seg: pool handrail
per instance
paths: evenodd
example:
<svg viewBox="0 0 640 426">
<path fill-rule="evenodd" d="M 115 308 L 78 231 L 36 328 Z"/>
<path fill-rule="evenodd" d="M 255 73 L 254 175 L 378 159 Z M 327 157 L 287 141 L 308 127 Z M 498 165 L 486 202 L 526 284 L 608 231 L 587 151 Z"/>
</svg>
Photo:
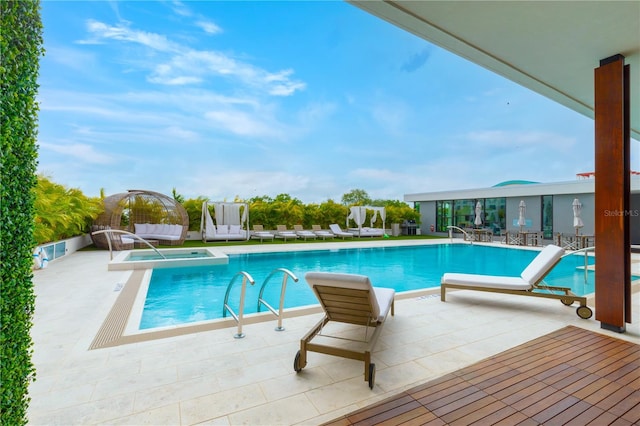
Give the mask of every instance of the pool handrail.
<svg viewBox="0 0 640 426">
<path fill-rule="evenodd" d="M 278 324 L 275 330 L 278 331 L 282 331 L 285 329 L 282 325 L 282 314 L 284 307 L 284 302 L 287 280 L 290 276 L 295 282 L 299 281 L 298 277 L 291 271 L 285 268 L 276 268 L 267 276 L 260 289 L 257 305 L 257 312 L 261 312 L 261 304 L 264 304 L 278 319 Z M 267 283 L 277 272 L 281 272 L 284 274 L 281 286 L 281 292 L 279 302 L 279 309 L 277 311 L 263 299 L 263 293 Z"/>
<path fill-rule="evenodd" d="M 234 336 L 234 338 L 239 339 L 245 337 L 244 333 L 242 333 L 242 325 L 246 287 L 247 280 L 251 285 L 255 285 L 255 281 L 249 273 L 244 271 L 238 271 L 230 281 L 227 287 L 223 307 L 223 317 L 226 317 L 226 312 L 229 312 L 238 324 L 238 328 L 237 332 Z M 240 297 L 240 304 L 238 314 L 236 314 L 228 304 L 228 300 L 232 286 L 240 275 L 243 277 Z"/>
<path fill-rule="evenodd" d="M 561 259 L 568 256 L 578 254 L 582 252 L 584 252 L 584 280 L 585 284 L 587 283 L 588 279 L 588 252 L 593 251 L 595 251 L 595 246 L 591 246 L 576 250 L 573 250 L 565 254 L 561 257 Z"/>
<path fill-rule="evenodd" d="M 471 246 L 473 243 L 473 238 L 463 229 L 457 226 L 449 225 L 451 226 L 447 226 L 447 229 L 449 229 L 449 238 L 451 239 L 453 238 L 452 233 L 453 235 L 453 229 L 456 229 L 462 232 L 466 237 L 465 239 L 469 241 L 470 241 Z"/>
<path fill-rule="evenodd" d="M 107 229 L 105 230 L 101 230 L 95 231 L 90 234 L 94 235 L 104 233 L 117 233 L 129 235 L 145 244 L 155 251 L 161 257 L 166 260 L 166 256 L 163 255 L 159 250 L 146 240 L 138 235 L 134 233 L 129 232 L 129 231 L 113 229 Z M 109 238 L 107 238 L 110 254 L 110 259 L 113 260 L 113 253 L 111 241 L 111 235 L 109 235 Z"/>
</svg>

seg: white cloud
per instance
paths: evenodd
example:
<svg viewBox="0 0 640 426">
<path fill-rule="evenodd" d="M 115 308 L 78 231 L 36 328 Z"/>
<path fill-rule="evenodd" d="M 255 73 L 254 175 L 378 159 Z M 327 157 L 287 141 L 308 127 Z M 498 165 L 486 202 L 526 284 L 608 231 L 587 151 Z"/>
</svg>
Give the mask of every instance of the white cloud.
<svg viewBox="0 0 640 426">
<path fill-rule="evenodd" d="M 222 28 L 219 27 L 219 26 L 212 22 L 204 20 L 200 20 L 195 22 L 195 24 L 208 34 L 218 34 L 223 32 Z"/>
<path fill-rule="evenodd" d="M 310 176 L 279 171 L 265 172 L 267 171 L 258 172 L 247 169 L 239 170 L 230 167 L 229 169 L 217 169 L 215 173 L 211 173 L 210 167 L 198 172 L 189 174 L 183 183 L 189 188 L 189 192 L 192 197 L 203 195 L 213 200 L 230 200 L 237 196 L 246 199 L 256 196 L 268 195 L 273 196 L 283 193 L 292 195 L 306 190 L 310 182 Z"/>
<path fill-rule="evenodd" d="M 226 130 L 237 135 L 246 136 L 275 136 L 279 133 L 274 127 L 244 112 L 236 110 L 218 110 L 205 112 L 205 117 L 214 127 Z"/>
<path fill-rule="evenodd" d="M 273 96 L 288 96 L 306 88 L 306 83 L 291 79 L 294 70 L 288 69 L 273 73 L 234 58 L 220 52 L 208 50 L 196 50 L 171 41 L 164 35 L 132 29 L 129 23 L 125 22 L 115 25 L 110 25 L 91 19 L 87 21 L 87 29 L 92 36 L 90 40 L 83 40 L 78 43 L 103 43 L 110 40 L 139 44 L 150 49 L 154 52 L 164 53 L 169 56 L 149 56 L 157 62 L 146 65 L 152 71 L 148 78 L 149 82 L 167 85 L 188 85 L 205 83 L 208 77 L 217 76 L 232 78 L 248 86 Z M 137 57 L 129 59 L 133 62 L 137 62 L 141 59 Z M 208 28 L 212 31 L 215 24 L 209 23 Z"/>
<path fill-rule="evenodd" d="M 87 22 L 87 30 L 96 38 L 78 42 L 81 43 L 99 43 L 103 40 L 114 40 L 130 42 L 139 44 L 161 52 L 177 52 L 181 50 L 181 46 L 168 40 L 165 36 L 154 33 L 132 30 L 126 23 L 112 26 L 106 24 L 95 20 L 89 19 Z"/>
<path fill-rule="evenodd" d="M 189 17 L 193 15 L 193 14 L 190 9 L 186 7 L 186 6 L 183 2 L 179 1 L 172 1 L 173 11 L 177 14 L 181 16 Z"/>
<path fill-rule="evenodd" d="M 51 151 L 81 160 L 83 163 L 94 164 L 110 164 L 115 162 L 116 158 L 107 154 L 97 152 L 92 145 L 78 143 L 66 145 L 54 144 L 39 142 L 40 149 L 50 150 Z"/>
</svg>

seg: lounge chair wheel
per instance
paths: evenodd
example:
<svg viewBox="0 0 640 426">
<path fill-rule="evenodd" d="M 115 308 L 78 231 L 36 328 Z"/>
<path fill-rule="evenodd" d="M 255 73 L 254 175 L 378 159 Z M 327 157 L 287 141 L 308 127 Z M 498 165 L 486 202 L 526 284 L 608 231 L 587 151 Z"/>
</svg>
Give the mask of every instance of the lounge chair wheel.
<svg viewBox="0 0 640 426">
<path fill-rule="evenodd" d="M 370 389 L 373 389 L 375 381 L 375 364 L 373 363 L 372 362 L 369 366 L 369 385 Z"/>
<path fill-rule="evenodd" d="M 592 310 L 587 306 L 579 306 L 576 311 L 577 314 L 580 318 L 585 319 L 590 319 L 593 314 Z"/>
<path fill-rule="evenodd" d="M 300 365 L 300 351 L 299 349 L 295 356 L 294 361 L 293 367 L 296 372 L 300 372 L 301 371 L 303 367 L 301 366 Z"/>
<path fill-rule="evenodd" d="M 563 299 L 560 299 L 562 304 L 566 305 L 567 306 L 571 306 L 573 304 L 573 300 L 571 299 L 561 298 Z"/>
</svg>

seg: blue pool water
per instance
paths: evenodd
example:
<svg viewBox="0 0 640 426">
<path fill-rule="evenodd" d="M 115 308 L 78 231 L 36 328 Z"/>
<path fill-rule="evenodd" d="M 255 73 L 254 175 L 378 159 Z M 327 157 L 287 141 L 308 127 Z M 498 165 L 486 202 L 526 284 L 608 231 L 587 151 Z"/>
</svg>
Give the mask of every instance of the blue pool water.
<svg viewBox="0 0 640 426">
<path fill-rule="evenodd" d="M 288 280 L 285 302 L 286 308 L 317 304 L 317 300 L 304 280 L 305 273 L 311 271 L 354 273 L 369 276 L 374 286 L 393 287 L 399 292 L 438 287 L 442 275 L 446 272 L 459 272 L 498 275 L 518 275 L 536 255 L 536 251 L 463 244 L 443 244 L 419 246 L 326 250 L 230 255 L 228 264 L 199 267 L 154 269 L 149 286 L 139 329 L 146 329 L 221 318 L 225 293 L 228 283 L 240 271 L 246 271 L 254 278 L 256 285 L 247 287 L 245 313 L 256 313 L 259 289 L 269 274 L 276 268 L 286 268 L 298 276 L 299 282 Z M 544 280 L 549 285 L 569 287 L 578 295 L 594 293 L 594 272 L 588 272 L 586 285 L 584 279 L 584 255 L 565 257 Z M 282 275 L 272 277 L 265 290 L 264 297 L 270 305 L 278 308 Z M 234 285 L 229 304 L 234 311 L 238 312 L 241 278 Z"/>
</svg>

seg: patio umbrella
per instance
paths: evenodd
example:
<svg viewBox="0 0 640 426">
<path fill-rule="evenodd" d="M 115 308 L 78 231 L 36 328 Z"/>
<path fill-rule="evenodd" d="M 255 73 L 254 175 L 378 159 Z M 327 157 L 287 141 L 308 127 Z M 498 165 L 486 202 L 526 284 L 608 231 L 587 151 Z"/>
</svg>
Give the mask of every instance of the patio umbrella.
<svg viewBox="0 0 640 426">
<path fill-rule="evenodd" d="M 482 213 L 482 207 L 480 202 L 478 201 L 475 207 L 475 217 L 474 224 L 479 227 L 483 224 L 481 215 Z"/>
<path fill-rule="evenodd" d="M 577 236 L 579 233 L 579 228 L 583 227 L 584 226 L 583 222 L 581 218 L 581 211 L 582 205 L 578 198 L 574 199 L 572 204 L 573 214 L 573 225 Z"/>
<path fill-rule="evenodd" d="M 518 224 L 520 227 L 521 232 L 522 228 L 526 225 L 525 212 L 526 214 L 526 205 L 524 201 L 525 200 L 521 200 L 519 204 L 519 213 Z"/>
</svg>

